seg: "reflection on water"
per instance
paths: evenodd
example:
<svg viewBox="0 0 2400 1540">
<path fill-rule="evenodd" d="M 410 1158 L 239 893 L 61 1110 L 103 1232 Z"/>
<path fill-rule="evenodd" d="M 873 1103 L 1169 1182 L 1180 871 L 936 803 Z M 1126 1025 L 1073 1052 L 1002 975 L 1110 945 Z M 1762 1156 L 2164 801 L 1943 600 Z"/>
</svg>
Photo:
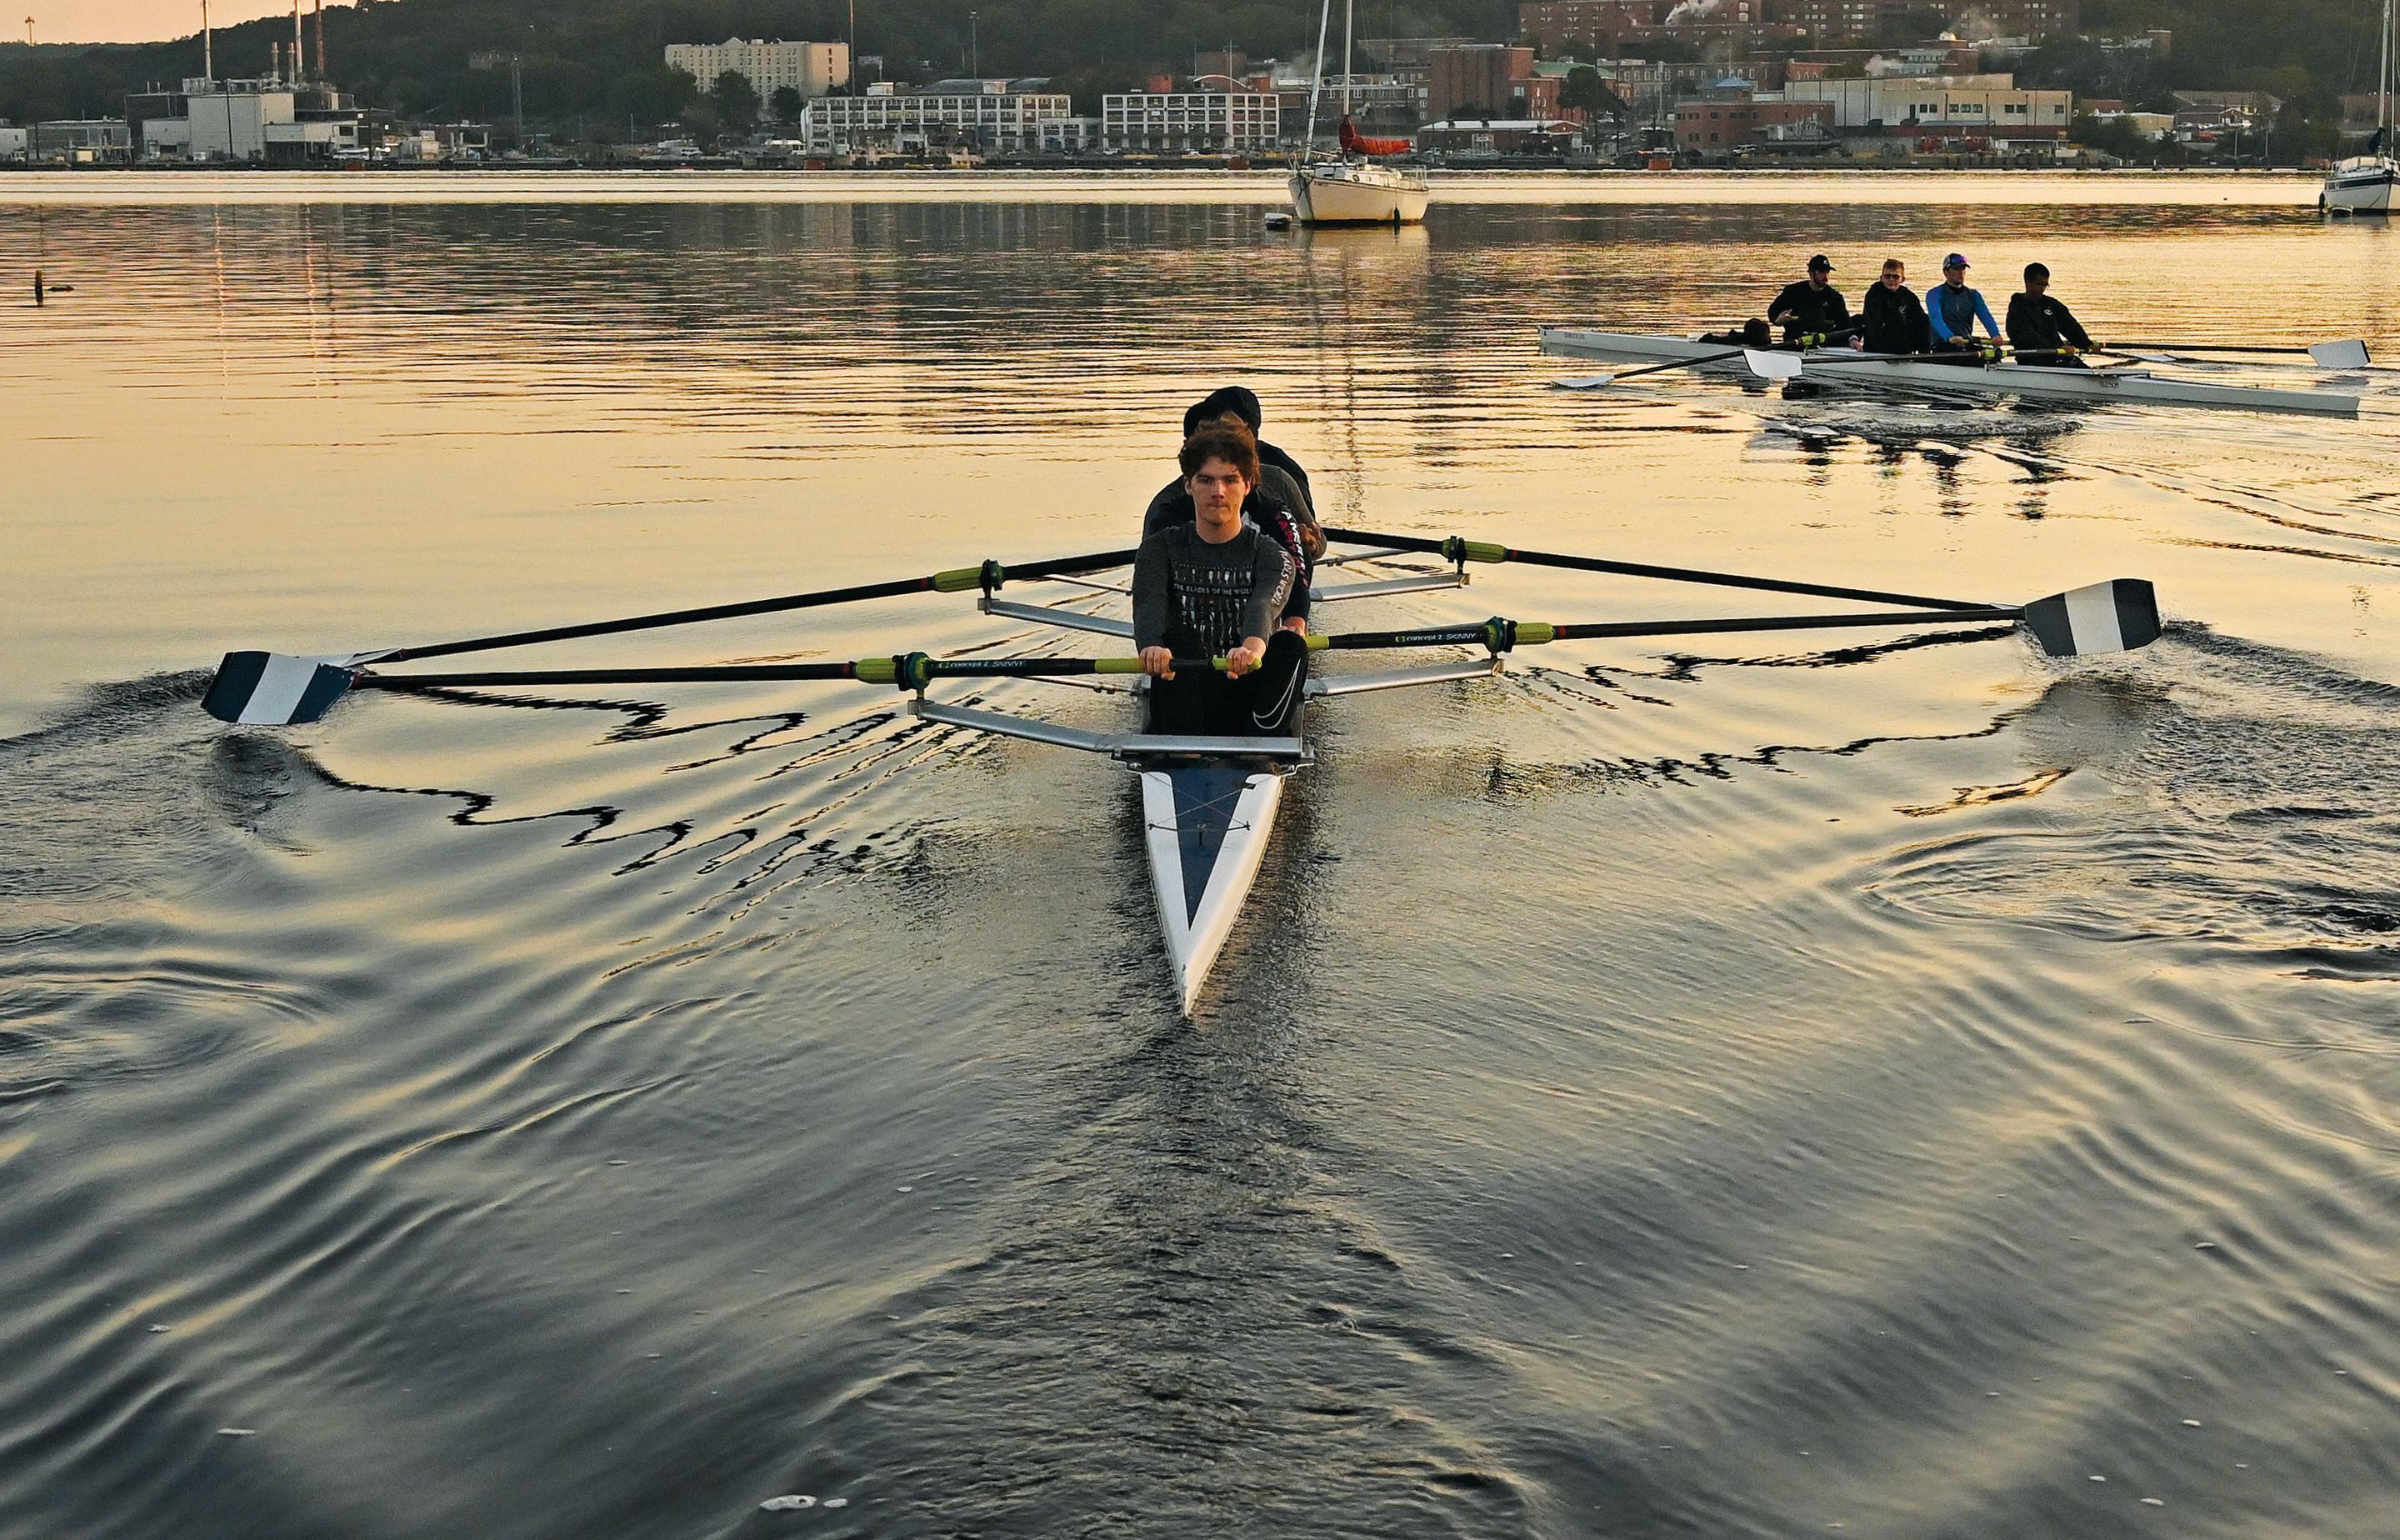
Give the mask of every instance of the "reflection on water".
<svg viewBox="0 0 2400 1540">
<path fill-rule="evenodd" d="M 1848 276 L 1964 247 L 1991 291 L 2037 255 L 2102 337 L 2400 340 L 2380 230 L 2316 225 L 2277 183 L 1950 180 L 1866 181 L 1457 183 L 1422 230 L 1267 233 L 1247 184 L 897 182 L 368 180 L 307 203 L 277 179 L 70 179 L 1 182 L 0 283 L 34 254 L 73 293 L 0 312 L 0 358 L 27 389 L 0 496 L 0 1532 L 48 1534 L 2375 1534 L 2386 1524 L 2400 1358 L 2390 1308 L 2399 848 L 2391 376 L 2358 422 L 1781 393 L 1668 374 L 1601 393 L 1549 390 L 1537 320 L 1698 331 L 1751 309 L 1817 248 Z M 1216 998 L 1194 1027 L 1173 1020 L 1125 772 L 1103 760 L 928 728 L 878 691 L 827 685 L 359 697 L 304 730 L 221 730 L 196 710 L 208 663 L 231 646 L 342 650 L 1113 546 L 1166 474 L 1183 405 L 1240 378 L 1343 523 L 2006 600 L 2121 573 L 2156 579 L 2174 623 L 2144 654 L 2060 666 L 2002 631 L 1564 644 L 1517 654 L 1501 683 L 1332 701 Z M 527 653 L 562 664 L 1073 647 L 933 596 Z M 1760 598 L 1503 566 L 1461 593 L 1384 600 L 1343 624 L 1737 613 Z M 1120 697 L 1009 682 L 961 697 L 1099 727 Z"/>
</svg>

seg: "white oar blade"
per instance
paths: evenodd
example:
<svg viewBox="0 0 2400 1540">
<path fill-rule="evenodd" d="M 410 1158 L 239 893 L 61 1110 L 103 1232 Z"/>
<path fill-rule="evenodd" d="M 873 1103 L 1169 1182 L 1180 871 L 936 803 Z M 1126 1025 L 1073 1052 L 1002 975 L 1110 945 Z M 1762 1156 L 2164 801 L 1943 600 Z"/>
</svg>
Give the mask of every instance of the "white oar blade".
<svg viewBox="0 0 2400 1540">
<path fill-rule="evenodd" d="M 2023 620 L 2045 651 L 2052 657 L 2071 657 L 2139 648 L 2155 640 L 2161 631 L 2153 584 L 2147 579 L 2119 579 L 2038 600 L 2024 606 Z"/>
<path fill-rule="evenodd" d="M 2369 362 L 2368 349 L 2363 340 L 2352 339 L 2309 346 L 2308 351 L 2312 361 L 2322 367 L 2333 370 L 2352 370 L 2365 368 Z"/>
<path fill-rule="evenodd" d="M 348 688 L 353 676 L 350 671 L 320 659 L 238 650 L 225 656 L 203 700 L 203 709 L 219 720 L 239 725 L 290 725 L 318 721 Z"/>
<path fill-rule="evenodd" d="M 1750 372 L 1763 378 L 1787 380 L 1801 377 L 1803 361 L 1798 354 L 1747 348 L 1743 352 L 1744 364 Z"/>
<path fill-rule="evenodd" d="M 1614 382 L 1615 375 L 1604 375 L 1593 376 L 1581 376 L 1555 378 L 1550 382 L 1551 388 L 1573 390 L 1585 390 L 1603 388 Z"/>
</svg>

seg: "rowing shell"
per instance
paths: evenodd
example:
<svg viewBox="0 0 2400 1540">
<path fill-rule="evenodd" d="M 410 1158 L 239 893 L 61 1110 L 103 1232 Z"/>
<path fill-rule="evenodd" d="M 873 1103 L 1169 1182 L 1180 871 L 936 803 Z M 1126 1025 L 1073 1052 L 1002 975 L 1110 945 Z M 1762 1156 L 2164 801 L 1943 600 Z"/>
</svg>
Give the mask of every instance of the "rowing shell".
<svg viewBox="0 0 2400 1540">
<path fill-rule="evenodd" d="M 2118 367 L 2066 368 L 2005 361 L 1981 366 L 1918 361 L 1903 357 L 1815 348 L 1802 354 L 1806 376 L 1878 387 L 1904 384 L 1941 389 L 2092 402 L 2119 401 L 2350 416 L 2359 413 L 2359 397 L 2337 392 L 2214 384 L 2158 375 L 2146 370 Z M 1725 352 L 1727 346 L 1668 336 L 1543 327 L 1541 350 L 1558 356 L 1685 361 Z M 1737 360 L 1701 367 L 1739 371 L 1744 366 Z"/>
<path fill-rule="evenodd" d="M 1228 760 L 1139 769 L 1151 877 L 1182 1010 L 1190 1015 L 1254 882 L 1266 851 L 1289 770 L 1283 769 L 1252 769 Z"/>
</svg>

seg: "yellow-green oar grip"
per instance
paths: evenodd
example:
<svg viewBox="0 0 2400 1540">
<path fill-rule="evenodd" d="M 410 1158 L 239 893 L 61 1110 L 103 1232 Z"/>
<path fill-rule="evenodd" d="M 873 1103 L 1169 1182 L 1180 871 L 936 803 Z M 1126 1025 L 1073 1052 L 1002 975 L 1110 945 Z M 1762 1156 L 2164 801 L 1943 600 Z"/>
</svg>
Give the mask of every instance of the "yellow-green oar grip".
<svg viewBox="0 0 2400 1540">
<path fill-rule="evenodd" d="M 955 593 L 979 589 L 983 586 L 986 566 L 981 566 L 975 567 L 953 569 L 935 574 L 931 584 L 935 592 Z"/>
<path fill-rule="evenodd" d="M 1552 642 L 1558 639 L 1554 623 L 1521 621 L 1517 623 L 1515 631 L 1515 640 L 1520 645 L 1539 645 Z"/>
<path fill-rule="evenodd" d="M 1507 562 L 1509 549 L 1498 543 L 1469 540 L 1452 536 L 1445 542 L 1444 556 L 1454 561 L 1472 561 L 1495 564 Z"/>
<path fill-rule="evenodd" d="M 1138 674 L 1144 672 L 1142 661 L 1139 657 L 1109 657 L 1096 660 L 1096 673 L 1107 675 Z"/>
<path fill-rule="evenodd" d="M 1330 633 L 1310 633 L 1304 636 L 1305 650 L 1326 650 L 1330 645 Z"/>
<path fill-rule="evenodd" d="M 896 682 L 897 675 L 894 659 L 890 657 L 860 659 L 852 664 L 854 677 L 865 682 L 878 684 L 892 684 Z"/>
</svg>

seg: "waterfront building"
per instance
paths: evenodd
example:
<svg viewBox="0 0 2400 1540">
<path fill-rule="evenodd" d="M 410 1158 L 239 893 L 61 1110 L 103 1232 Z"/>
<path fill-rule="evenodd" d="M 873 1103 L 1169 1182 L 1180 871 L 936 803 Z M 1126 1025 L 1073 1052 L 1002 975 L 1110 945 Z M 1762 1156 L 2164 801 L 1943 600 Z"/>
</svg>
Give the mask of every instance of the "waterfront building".
<svg viewBox="0 0 2400 1540">
<path fill-rule="evenodd" d="M 1193 90 L 1186 91 L 1112 93 L 1103 96 L 1102 142 L 1109 148 L 1175 152 L 1218 152 L 1274 149 L 1280 137 L 1280 105 L 1276 93 L 1245 90 Z"/>
<path fill-rule="evenodd" d="M 1905 132 L 1928 138 L 1983 137 L 2002 140 L 2063 139 L 2073 112 L 2072 92 L 2063 89 L 2019 89 L 2009 74 L 1941 77 L 1788 80 L 1780 98 L 1784 102 L 1830 104 L 1835 129 Z"/>
<path fill-rule="evenodd" d="M 60 160 L 79 164 L 119 162 L 131 159 L 130 129 L 126 120 L 102 118 L 47 120 L 14 129 L 0 129 L 0 156 L 37 162 Z"/>
<path fill-rule="evenodd" d="M 1726 99 L 1682 102 L 1675 106 L 1673 124 L 1677 147 L 1701 154 L 1723 154 L 1742 144 L 1802 141 L 1831 143 L 1835 114 L 1832 104 L 1824 102 L 1758 100 L 1746 91 Z"/>
<path fill-rule="evenodd" d="M 798 125 L 798 136 L 812 155 L 874 148 L 920 154 L 937 145 L 969 144 L 985 152 L 1021 153 L 1042 147 L 1044 123 L 1071 116 L 1070 96 L 1029 88 L 1048 84 L 1045 80 L 948 80 L 912 90 L 899 90 L 880 82 L 860 96 L 820 96 L 808 102 Z"/>
<path fill-rule="evenodd" d="M 806 98 L 822 97 L 851 83 L 852 70 L 847 43 L 785 42 L 778 40 L 745 40 L 736 37 L 720 44 L 675 44 L 664 47 L 664 64 L 691 75 L 703 89 L 711 89 L 721 75 L 730 72 L 745 77 L 763 102 L 780 89 L 792 89 Z"/>
<path fill-rule="evenodd" d="M 1560 80 L 1535 74 L 1534 48 L 1492 43 L 1436 47 L 1428 50 L 1426 113 L 1435 119 L 1453 119 L 1462 116 L 1543 120 L 1557 118 Z"/>
<path fill-rule="evenodd" d="M 128 115 L 134 154 L 142 160 L 302 165 L 349 158 L 372 147 L 367 117 L 330 85 L 299 85 L 271 76 L 251 79 L 185 78 L 176 91 L 154 90 L 128 96 Z"/>
</svg>

